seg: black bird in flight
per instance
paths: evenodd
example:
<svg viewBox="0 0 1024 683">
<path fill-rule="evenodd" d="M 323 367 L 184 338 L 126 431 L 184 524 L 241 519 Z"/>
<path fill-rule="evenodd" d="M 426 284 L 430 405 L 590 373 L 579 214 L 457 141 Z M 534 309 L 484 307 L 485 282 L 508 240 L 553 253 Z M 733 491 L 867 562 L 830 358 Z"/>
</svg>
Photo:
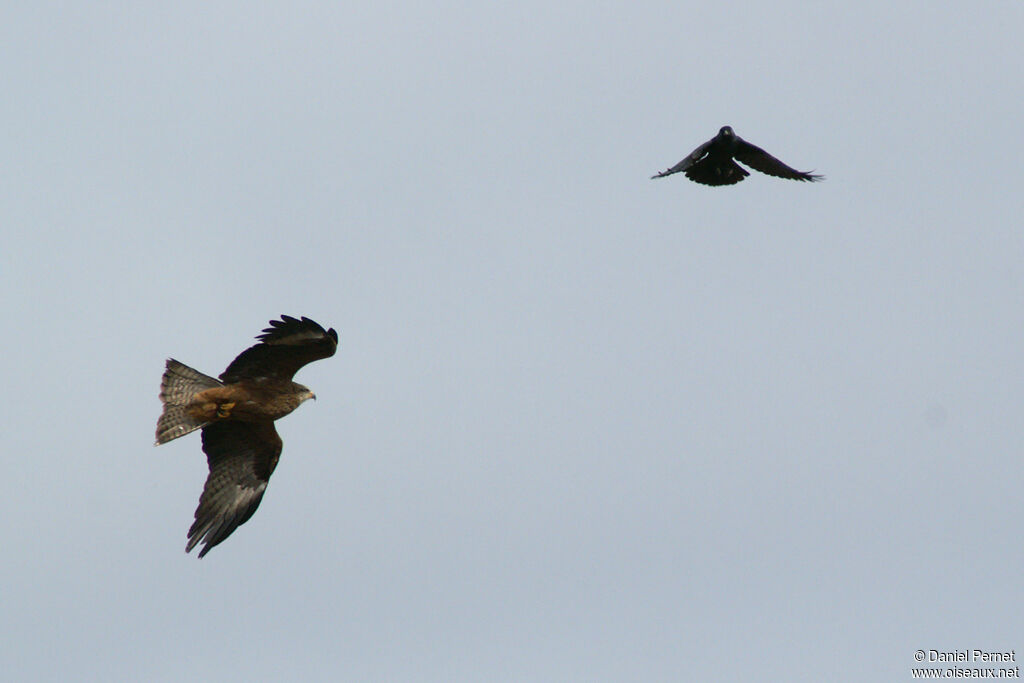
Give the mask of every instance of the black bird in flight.
<svg viewBox="0 0 1024 683">
<path fill-rule="evenodd" d="M 748 176 L 749 172 L 737 164 L 734 159 L 760 172 L 781 178 L 812 182 L 822 180 L 824 176 L 795 170 L 758 147 L 747 142 L 735 134 L 730 126 L 723 126 L 715 137 L 701 145 L 676 165 L 651 177 L 660 178 L 683 171 L 691 181 L 714 186 L 736 184 Z"/>
</svg>

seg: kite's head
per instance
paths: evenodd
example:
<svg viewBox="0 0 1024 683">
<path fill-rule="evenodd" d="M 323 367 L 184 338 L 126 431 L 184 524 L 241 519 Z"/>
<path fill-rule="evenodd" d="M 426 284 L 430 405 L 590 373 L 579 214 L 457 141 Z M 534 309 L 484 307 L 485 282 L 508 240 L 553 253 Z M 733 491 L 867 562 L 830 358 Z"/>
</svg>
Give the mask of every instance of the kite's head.
<svg viewBox="0 0 1024 683">
<path fill-rule="evenodd" d="M 734 136 L 733 129 L 729 126 L 725 126 L 720 129 L 719 135 L 725 137 L 730 137 Z"/>
<path fill-rule="evenodd" d="M 301 404 L 310 399 L 316 400 L 316 397 L 313 391 L 303 385 L 293 382 L 293 394 L 297 400 L 296 406 Z"/>
</svg>

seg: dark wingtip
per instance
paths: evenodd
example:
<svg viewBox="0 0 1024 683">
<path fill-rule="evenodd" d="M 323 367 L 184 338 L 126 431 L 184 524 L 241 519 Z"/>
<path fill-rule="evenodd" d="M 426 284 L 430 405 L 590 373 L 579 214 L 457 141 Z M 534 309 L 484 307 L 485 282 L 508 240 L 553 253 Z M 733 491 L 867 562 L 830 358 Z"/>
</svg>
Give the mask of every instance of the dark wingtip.
<svg viewBox="0 0 1024 683">
<path fill-rule="evenodd" d="M 202 547 L 197 555 L 197 559 L 202 559 L 213 546 L 207 544 Z M 185 551 L 186 554 L 189 554 L 194 547 L 198 542 L 199 539 L 196 539 L 196 542 L 190 542 Z"/>
<path fill-rule="evenodd" d="M 192 550 L 201 543 L 203 544 L 197 555 L 198 560 L 202 558 L 214 547 L 227 537 L 224 537 L 211 543 L 210 523 L 201 528 L 199 526 L 198 518 L 192 525 L 189 530 L 187 545 L 185 550 L 186 554 L 191 553 Z"/>
<path fill-rule="evenodd" d="M 284 337 L 302 330 L 313 330 L 325 335 L 329 334 L 321 325 L 309 318 L 304 316 L 297 318 L 282 314 L 280 320 L 272 320 L 268 322 L 270 326 L 262 330 L 262 333 L 255 337 L 265 343 Z"/>
</svg>

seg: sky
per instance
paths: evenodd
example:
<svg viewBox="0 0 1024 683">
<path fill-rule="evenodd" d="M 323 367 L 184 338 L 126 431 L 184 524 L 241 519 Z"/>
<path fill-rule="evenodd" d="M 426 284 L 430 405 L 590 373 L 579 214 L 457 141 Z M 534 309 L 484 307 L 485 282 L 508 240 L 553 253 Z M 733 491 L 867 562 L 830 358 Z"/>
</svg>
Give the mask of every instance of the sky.
<svg viewBox="0 0 1024 683">
<path fill-rule="evenodd" d="M 1022 111 L 1024 4 L 1012 2 L 717 3 L 525 2 L 515 3 L 24 3 L 4 8 L 0 22 L 2 179 L 0 185 L 3 412 L 0 576 L 0 664 L 11 681 L 436 681 L 910 681 L 915 650 L 1024 650 L 1021 445 L 1024 438 Z M 207 468 L 197 434 L 153 448 L 160 377 L 168 356 L 215 376 L 278 315 L 308 316 L 340 333 L 339 353 L 297 374 L 319 397 L 277 423 L 285 449 L 257 514 L 201 561 L 182 551 Z M 796 168 L 828 176 L 812 186 L 756 174 L 732 188 L 650 178 L 726 126 Z"/>
</svg>

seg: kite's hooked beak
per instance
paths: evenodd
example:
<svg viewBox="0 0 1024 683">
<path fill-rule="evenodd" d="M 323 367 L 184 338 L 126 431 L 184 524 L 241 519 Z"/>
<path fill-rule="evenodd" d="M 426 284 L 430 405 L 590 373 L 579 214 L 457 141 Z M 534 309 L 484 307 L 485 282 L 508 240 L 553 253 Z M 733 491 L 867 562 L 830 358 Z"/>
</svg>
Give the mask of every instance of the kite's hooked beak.
<svg viewBox="0 0 1024 683">
<path fill-rule="evenodd" d="M 316 399 L 316 397 L 315 393 L 311 392 L 310 392 L 311 394 L 310 398 L 315 401 Z"/>
</svg>

